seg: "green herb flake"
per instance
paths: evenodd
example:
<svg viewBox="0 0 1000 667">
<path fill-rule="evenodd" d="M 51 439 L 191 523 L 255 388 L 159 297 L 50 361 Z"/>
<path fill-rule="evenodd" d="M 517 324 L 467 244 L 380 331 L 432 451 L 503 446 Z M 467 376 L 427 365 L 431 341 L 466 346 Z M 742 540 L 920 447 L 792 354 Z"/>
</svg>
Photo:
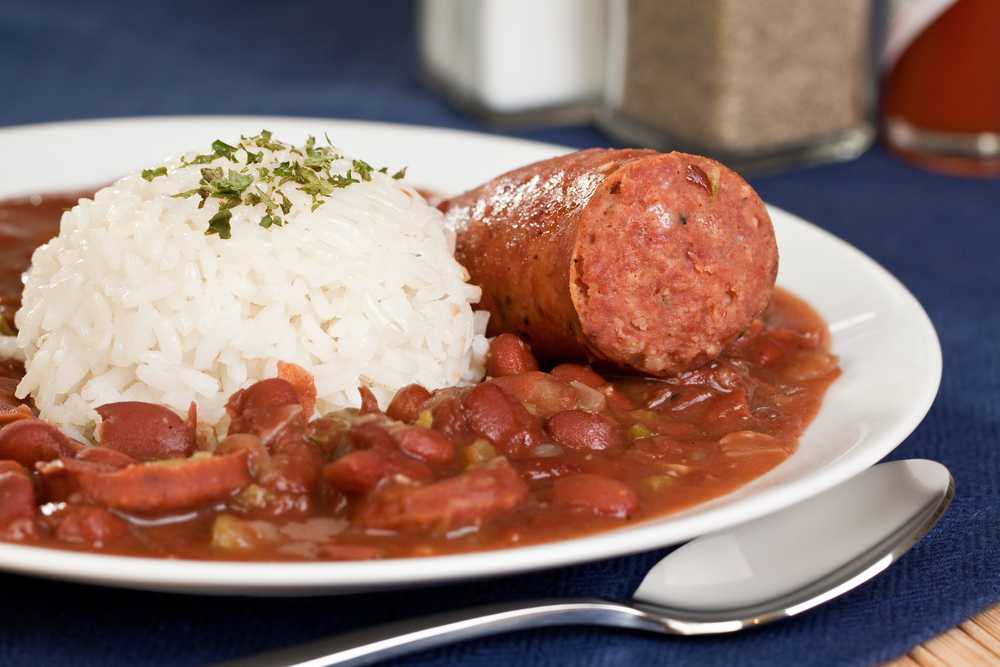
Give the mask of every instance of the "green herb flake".
<svg viewBox="0 0 1000 667">
<path fill-rule="evenodd" d="M 300 190 L 306 193 L 314 196 L 319 195 L 331 195 L 335 187 L 331 181 L 321 178 L 313 172 L 309 170 L 300 169 L 298 174 L 302 186 Z"/>
<path fill-rule="evenodd" d="M 201 188 L 194 189 L 173 194 L 171 197 L 176 198 L 188 198 L 195 195 L 201 194 L 202 192 Z"/>
<path fill-rule="evenodd" d="M 225 177 L 217 178 L 212 184 L 215 189 L 214 196 L 239 196 L 253 181 L 253 177 L 249 174 L 243 174 L 231 169 Z"/>
<path fill-rule="evenodd" d="M 290 211 L 292 207 L 292 203 L 286 196 L 282 191 L 278 191 L 279 196 L 281 197 L 281 201 L 280 208 L 283 213 L 287 215 Z"/>
<path fill-rule="evenodd" d="M 262 162 L 263 158 L 263 151 L 253 152 L 243 145 L 242 149 L 246 152 L 247 157 L 246 164 L 248 165 Z"/>
<path fill-rule="evenodd" d="M 269 214 L 264 216 L 261 220 L 259 224 L 262 227 L 266 229 L 270 228 L 272 226 L 276 226 L 280 227 L 283 226 L 284 222 L 281 218 L 273 214 Z"/>
<path fill-rule="evenodd" d="M 227 240 L 231 238 L 231 225 L 230 223 L 232 215 L 231 211 L 227 208 L 221 208 L 209 221 L 208 228 L 204 234 L 209 235 L 218 234 L 221 239 Z"/>
<path fill-rule="evenodd" d="M 279 164 L 273 171 L 274 175 L 280 177 L 282 180 L 282 184 L 296 178 L 297 175 L 296 164 L 286 161 Z"/>
<path fill-rule="evenodd" d="M 331 175 L 328 180 L 336 188 L 345 188 L 355 183 L 359 183 L 359 181 L 353 178 L 352 173 L 349 169 L 344 175 Z"/>
<path fill-rule="evenodd" d="M 167 169 L 165 166 L 161 166 L 153 169 L 144 169 L 141 173 L 141 177 L 145 180 L 151 182 L 157 177 L 161 176 L 165 176 L 167 173 Z"/>
<path fill-rule="evenodd" d="M 392 179 L 399 180 L 405 178 L 407 169 L 405 166 L 392 175 Z"/>
<path fill-rule="evenodd" d="M 258 224 L 265 229 L 284 226 L 294 205 L 280 188 L 288 182 L 297 184 L 299 190 L 310 196 L 312 212 L 322 206 L 334 190 L 372 179 L 372 173 L 389 174 L 386 166 L 377 170 L 364 160 L 352 160 L 352 168 L 342 173 L 333 173 L 333 164 L 344 157 L 336 152 L 328 135 L 324 134 L 328 146 L 317 146 L 316 138 L 310 135 L 301 149 L 275 140 L 271 132 L 265 129 L 253 137 L 242 136 L 235 146 L 219 139 L 212 142 L 211 153 L 181 159 L 182 166 L 207 165 L 222 158 L 233 163 L 233 168 L 205 167 L 200 170 L 201 177 L 198 187 L 171 195 L 176 198 L 199 197 L 198 208 L 203 208 L 209 199 L 217 201 L 218 210 L 210 219 L 206 235 L 216 234 L 223 239 L 231 238 L 232 209 L 241 205 L 251 207 L 262 206 L 265 211 Z M 283 161 L 272 167 L 264 167 L 264 150 L 285 152 L 298 157 Z M 166 167 L 142 171 L 142 177 L 149 180 L 166 173 Z M 405 177 L 405 167 L 392 176 L 396 179 Z M 254 170 L 251 165 L 261 165 Z"/>
<path fill-rule="evenodd" d="M 352 164 L 355 171 L 356 171 L 363 181 L 371 181 L 371 175 L 373 171 L 373 167 L 362 160 L 353 160 Z"/>
<path fill-rule="evenodd" d="M 233 162 L 237 162 L 235 154 L 238 149 L 236 146 L 232 146 L 221 140 L 218 139 L 212 142 L 212 150 L 216 157 L 223 157 Z"/>
</svg>

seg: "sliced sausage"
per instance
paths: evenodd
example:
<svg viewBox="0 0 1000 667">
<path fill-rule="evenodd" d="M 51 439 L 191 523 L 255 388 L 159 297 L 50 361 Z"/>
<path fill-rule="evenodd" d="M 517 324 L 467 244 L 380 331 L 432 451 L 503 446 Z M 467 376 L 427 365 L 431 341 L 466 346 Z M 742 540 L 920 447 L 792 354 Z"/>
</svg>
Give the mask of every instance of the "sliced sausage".
<svg viewBox="0 0 1000 667">
<path fill-rule="evenodd" d="M 457 231 L 456 257 L 483 291 L 480 306 L 491 313 L 488 334 L 513 333 L 526 339 L 536 354 L 551 360 L 592 358 L 654 375 L 668 376 L 716 358 L 727 341 L 742 332 L 768 303 L 777 272 L 778 256 L 771 222 L 761 199 L 739 175 L 710 158 L 680 153 L 659 154 L 653 151 L 591 149 L 524 166 L 441 204 L 449 226 Z"/>
<path fill-rule="evenodd" d="M 142 514 L 166 514 L 192 510 L 226 499 L 252 481 L 248 471 L 246 451 L 238 451 L 228 455 L 199 457 L 176 461 L 147 463 L 107 472 L 81 471 L 76 475 L 81 493 L 95 503 L 109 508 Z"/>
<path fill-rule="evenodd" d="M 97 446 L 81 448 L 76 455 L 77 460 L 107 465 L 115 469 L 120 469 L 138 463 L 136 459 L 120 451 L 104 447 Z"/>
<path fill-rule="evenodd" d="M 78 448 L 74 443 L 55 427 L 41 420 L 32 418 L 17 420 L 7 424 L 0 430 L 0 460 L 15 461 L 31 470 L 36 463 L 49 461 L 62 457 L 73 456 Z"/>
<path fill-rule="evenodd" d="M 505 459 L 498 458 L 485 465 L 471 469 L 463 474 L 432 484 L 421 486 L 399 484 L 383 488 L 371 495 L 358 511 L 357 520 L 364 527 L 407 531 L 432 529 L 444 531 L 460 526 L 473 525 L 514 510 L 528 498 L 529 493 L 527 485 Z"/>
</svg>

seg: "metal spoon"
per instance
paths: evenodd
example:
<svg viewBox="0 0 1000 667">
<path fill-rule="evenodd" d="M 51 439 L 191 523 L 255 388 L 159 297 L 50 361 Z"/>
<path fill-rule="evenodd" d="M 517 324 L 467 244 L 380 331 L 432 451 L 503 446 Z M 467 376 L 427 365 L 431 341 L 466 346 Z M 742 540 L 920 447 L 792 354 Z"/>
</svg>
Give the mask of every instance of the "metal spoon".
<svg viewBox="0 0 1000 667">
<path fill-rule="evenodd" d="M 477 637 L 546 626 L 583 624 L 621 627 L 675 635 L 694 635 L 732 632 L 799 614 L 857 587 L 886 569 L 932 528 L 945 511 L 954 493 L 954 481 L 945 466 L 929 460 L 909 460 L 880 464 L 846 482 L 811 499 L 724 532 L 699 538 L 673 551 L 651 569 L 628 604 L 592 599 L 545 600 L 484 606 L 383 625 L 285 649 L 224 663 L 228 667 L 359 665 Z"/>
</svg>

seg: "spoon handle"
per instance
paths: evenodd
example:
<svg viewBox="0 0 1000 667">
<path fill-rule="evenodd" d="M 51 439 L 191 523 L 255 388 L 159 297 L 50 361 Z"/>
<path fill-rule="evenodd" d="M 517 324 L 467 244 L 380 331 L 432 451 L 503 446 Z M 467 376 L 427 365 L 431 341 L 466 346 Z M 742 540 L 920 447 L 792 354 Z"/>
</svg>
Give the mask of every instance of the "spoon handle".
<svg viewBox="0 0 1000 667">
<path fill-rule="evenodd" d="M 624 605 L 596 599 L 547 600 L 489 605 L 389 623 L 297 646 L 222 663 L 215 667 L 261 667 L 279 665 L 287 667 L 323 667 L 331 665 L 361 665 L 443 645 L 485 636 L 541 627 L 563 625 L 598 625 L 662 631 L 664 627 L 643 611 Z"/>
</svg>

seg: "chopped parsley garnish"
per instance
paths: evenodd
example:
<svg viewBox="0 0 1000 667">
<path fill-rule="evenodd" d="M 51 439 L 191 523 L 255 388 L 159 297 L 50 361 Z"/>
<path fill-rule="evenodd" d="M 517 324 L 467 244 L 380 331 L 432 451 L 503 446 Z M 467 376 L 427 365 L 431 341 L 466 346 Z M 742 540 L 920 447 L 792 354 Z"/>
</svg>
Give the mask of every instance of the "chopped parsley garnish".
<svg viewBox="0 0 1000 667">
<path fill-rule="evenodd" d="M 141 173 L 141 177 L 147 181 L 151 182 L 153 180 L 157 177 L 161 176 L 165 176 L 167 173 L 167 169 L 165 166 L 161 166 L 153 169 L 144 169 Z"/>
<path fill-rule="evenodd" d="M 221 208 L 209 221 L 209 226 L 205 233 L 207 235 L 218 234 L 223 239 L 227 239 L 231 238 L 231 227 L 230 222 L 232 214 L 228 208 Z"/>
<path fill-rule="evenodd" d="M 265 211 L 259 222 L 260 226 L 267 229 L 284 226 L 294 205 L 280 188 L 292 182 L 312 200 L 311 210 L 315 211 L 338 189 L 357 183 L 371 181 L 375 173 L 389 175 L 386 167 L 376 169 L 363 160 L 352 160 L 350 168 L 340 174 L 333 171 L 334 163 L 343 159 L 326 136 L 327 146 L 317 146 L 315 137 L 309 136 L 302 150 L 274 139 L 270 131 L 262 130 L 257 136 L 241 138 L 235 146 L 218 139 L 211 144 L 211 153 L 195 155 L 192 159 L 181 158 L 181 166 L 206 165 L 222 158 L 234 164 L 231 168 L 203 167 L 198 187 L 171 195 L 177 198 L 200 197 L 198 208 L 203 208 L 209 199 L 217 202 L 218 210 L 210 220 L 206 235 L 216 234 L 223 239 L 231 238 L 232 209 L 242 205 L 250 207 L 263 206 Z M 270 166 L 264 166 L 265 151 L 288 153 L 292 158 Z M 166 175 L 166 166 L 142 171 L 142 177 L 150 182 L 157 176 Z M 397 180 L 406 176 L 404 167 L 391 176 Z"/>
<path fill-rule="evenodd" d="M 356 171 L 363 181 L 371 181 L 371 175 L 374 170 L 372 166 L 361 160 L 353 160 L 352 164 L 355 171 Z"/>
<path fill-rule="evenodd" d="M 236 162 L 234 155 L 237 150 L 237 147 L 232 146 L 220 140 L 215 140 L 212 144 L 213 153 L 217 156 L 225 157 L 231 161 Z"/>
</svg>

